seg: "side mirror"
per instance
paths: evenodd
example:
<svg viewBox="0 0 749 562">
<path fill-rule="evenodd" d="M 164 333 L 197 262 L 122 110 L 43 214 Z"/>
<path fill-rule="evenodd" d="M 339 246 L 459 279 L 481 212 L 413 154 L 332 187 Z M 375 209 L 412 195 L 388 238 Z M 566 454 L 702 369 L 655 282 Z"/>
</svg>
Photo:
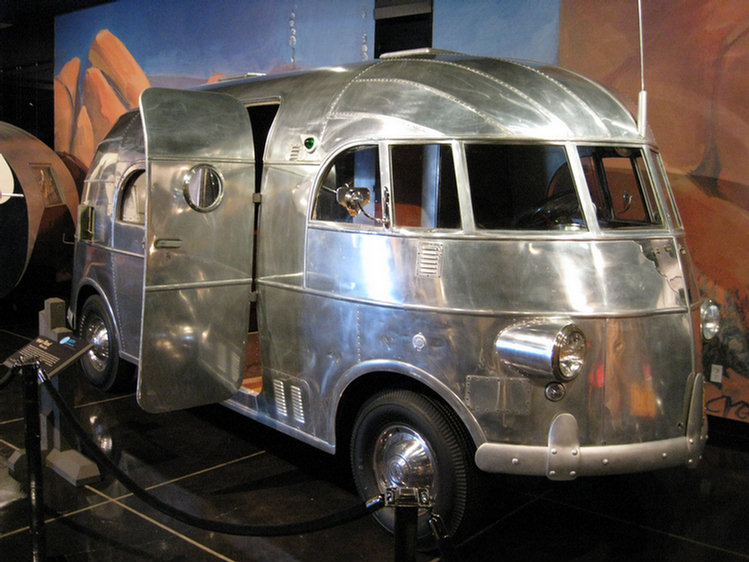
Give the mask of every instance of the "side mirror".
<svg viewBox="0 0 749 562">
<path fill-rule="evenodd" d="M 618 214 L 623 214 L 630 210 L 633 200 L 633 196 L 627 191 L 625 191 L 622 196 L 622 200 L 623 208 L 621 211 L 618 211 Z"/>
<path fill-rule="evenodd" d="M 370 191 L 368 188 L 356 187 L 350 187 L 345 185 L 336 189 L 336 197 L 338 204 L 346 208 L 350 215 L 355 217 L 361 212 L 366 213 L 363 208 L 370 202 Z"/>
</svg>

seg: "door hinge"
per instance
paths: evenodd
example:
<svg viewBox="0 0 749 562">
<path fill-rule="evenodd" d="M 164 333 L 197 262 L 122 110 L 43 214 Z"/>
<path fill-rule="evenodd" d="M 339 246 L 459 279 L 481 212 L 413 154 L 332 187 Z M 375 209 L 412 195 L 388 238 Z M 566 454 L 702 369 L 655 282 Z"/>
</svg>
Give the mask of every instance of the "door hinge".
<svg viewBox="0 0 749 562">
<path fill-rule="evenodd" d="M 258 292 L 256 291 L 251 291 L 249 294 L 249 301 L 250 303 L 254 303 L 257 302 L 258 298 Z"/>
<path fill-rule="evenodd" d="M 254 204 L 260 204 L 262 201 L 262 194 L 260 193 L 254 193 L 252 199 Z"/>
</svg>

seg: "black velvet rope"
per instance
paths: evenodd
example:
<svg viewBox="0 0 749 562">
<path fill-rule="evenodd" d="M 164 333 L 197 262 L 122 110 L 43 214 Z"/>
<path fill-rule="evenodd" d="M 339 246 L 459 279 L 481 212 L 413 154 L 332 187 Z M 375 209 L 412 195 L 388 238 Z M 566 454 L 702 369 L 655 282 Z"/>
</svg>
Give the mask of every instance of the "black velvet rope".
<svg viewBox="0 0 749 562">
<path fill-rule="evenodd" d="M 44 373 L 39 369 L 39 377 L 61 412 L 73 429 L 87 451 L 96 462 L 115 477 L 135 496 L 153 508 L 176 520 L 194 527 L 223 534 L 260 537 L 273 537 L 303 534 L 332 528 L 361 518 L 383 507 L 385 502 L 382 496 L 375 497 L 365 503 L 356 505 L 340 512 L 309 521 L 276 525 L 249 525 L 207 520 L 176 508 L 155 497 L 142 488 L 125 473 L 107 456 L 100 449 L 82 427 L 74 414 Z"/>
<path fill-rule="evenodd" d="M 0 364 L 0 391 L 8 384 L 9 384 L 13 377 L 14 373 L 13 369 L 5 366 L 4 364 Z"/>
</svg>

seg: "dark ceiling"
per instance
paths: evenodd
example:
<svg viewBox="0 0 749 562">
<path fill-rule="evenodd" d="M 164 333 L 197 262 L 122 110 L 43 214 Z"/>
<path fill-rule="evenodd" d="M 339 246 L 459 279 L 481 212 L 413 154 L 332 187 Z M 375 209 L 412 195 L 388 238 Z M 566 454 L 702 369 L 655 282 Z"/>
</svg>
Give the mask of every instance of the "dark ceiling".
<svg viewBox="0 0 749 562">
<path fill-rule="evenodd" d="M 54 33 L 54 20 L 55 16 L 106 3 L 112 0 L 0 0 L 0 120 L 16 125 L 35 135 L 48 144 L 52 145 L 53 117 Z"/>
<path fill-rule="evenodd" d="M 106 3 L 112 0 L 3 0 L 0 4 L 0 68 L 4 71 L 27 65 L 48 62 L 52 60 L 54 53 L 54 20 L 55 16 Z"/>
<path fill-rule="evenodd" d="M 9 0 L 5 0 L 0 7 L 0 25 L 5 24 L 11 24 L 28 17 L 35 17 L 43 13 L 49 13 L 55 15 L 67 13 L 103 3 L 107 0 Z"/>
</svg>

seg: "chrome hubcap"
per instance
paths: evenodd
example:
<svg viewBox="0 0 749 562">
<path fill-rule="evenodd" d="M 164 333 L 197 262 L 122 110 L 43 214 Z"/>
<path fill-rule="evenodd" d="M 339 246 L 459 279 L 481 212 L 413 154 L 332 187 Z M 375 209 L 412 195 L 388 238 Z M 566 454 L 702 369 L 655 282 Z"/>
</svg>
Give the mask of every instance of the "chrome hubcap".
<svg viewBox="0 0 749 562">
<path fill-rule="evenodd" d="M 385 428 L 375 442 L 373 461 L 376 480 L 381 491 L 391 487 L 428 487 L 433 497 L 437 492 L 438 483 L 435 470 L 436 466 L 434 453 L 426 440 L 417 432 L 409 427 L 401 425 L 393 425 Z"/>
<path fill-rule="evenodd" d="M 93 345 L 92 349 L 88 352 L 88 358 L 95 369 L 102 372 L 106 367 L 109 357 L 109 334 L 103 320 L 99 319 L 94 319 L 88 326 L 86 330 L 86 340 Z"/>
</svg>

